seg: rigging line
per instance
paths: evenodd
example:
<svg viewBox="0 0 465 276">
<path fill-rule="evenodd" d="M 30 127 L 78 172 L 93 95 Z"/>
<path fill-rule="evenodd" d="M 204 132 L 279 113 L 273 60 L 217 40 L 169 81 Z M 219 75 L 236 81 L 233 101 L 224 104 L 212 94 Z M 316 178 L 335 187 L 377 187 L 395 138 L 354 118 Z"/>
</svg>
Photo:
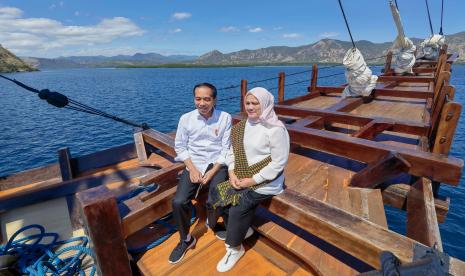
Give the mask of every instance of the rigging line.
<svg viewBox="0 0 465 276">
<path fill-rule="evenodd" d="M 443 11 L 444 7 L 443 9 L 444 0 L 442 0 L 441 3 L 441 18 L 440 29 L 439 34 L 442 35 L 443 35 Z"/>
<path fill-rule="evenodd" d="M 430 27 L 431 35 L 434 35 L 432 24 L 430 13 L 429 9 L 428 0 L 425 0 L 427 11 L 429 22 Z"/>
<path fill-rule="evenodd" d="M 342 6 L 341 0 L 338 0 L 340 8 L 344 18 L 347 29 L 349 33 L 352 44 L 354 49 L 356 48 L 356 46 L 353 39 L 348 23 L 344 10 Z"/>
<path fill-rule="evenodd" d="M 12 79 L 2 75 L 0 75 L 0 77 L 10 81 L 27 90 L 31 92 L 36 93 L 38 94 L 40 91 L 34 88 L 28 86 L 20 82 L 15 79 Z"/>
<path fill-rule="evenodd" d="M 71 99 L 64 95 L 58 92 L 54 92 L 47 90 L 49 89 L 39 90 L 31 87 L 19 81 L 0 75 L 0 77 L 12 82 L 21 87 L 31 92 L 38 94 L 41 99 L 46 100 L 50 104 L 57 107 L 61 108 L 63 107 L 74 110 L 104 117 L 136 127 L 144 129 L 148 129 L 149 127 L 146 123 L 140 124 L 135 123 L 135 122 L 118 117 L 99 110 L 86 105 Z"/>
<path fill-rule="evenodd" d="M 397 0 L 395 0 L 395 5 L 397 10 L 400 11 L 397 3 Z"/>
</svg>

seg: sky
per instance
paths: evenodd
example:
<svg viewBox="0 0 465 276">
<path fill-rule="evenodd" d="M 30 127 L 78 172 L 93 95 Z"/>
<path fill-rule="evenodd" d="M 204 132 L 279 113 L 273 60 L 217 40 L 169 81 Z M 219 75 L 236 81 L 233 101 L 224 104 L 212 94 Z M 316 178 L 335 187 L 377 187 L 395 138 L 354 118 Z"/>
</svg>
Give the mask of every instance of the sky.
<svg viewBox="0 0 465 276">
<path fill-rule="evenodd" d="M 52 57 L 79 55 L 112 55 L 156 52 L 165 55 L 181 54 L 186 55 L 201 55 L 215 49 L 225 53 L 246 49 L 255 49 L 272 46 L 297 46 L 311 44 L 323 38 L 350 40 L 337 0 L 254 0 L 198 0 L 194 1 L 180 0 L 135 0 L 131 1 L 83 0 L 44 1 L 40 0 L 0 0 L 0 44 L 19 56 Z M 369 40 L 375 42 L 391 41 L 395 39 L 396 31 L 387 0 L 342 0 L 343 5 L 355 40 Z M 425 0 L 397 0 L 406 35 L 410 37 L 426 38 L 430 33 L 425 4 Z M 465 31 L 465 0 L 444 0 L 444 13 L 443 28 L 445 35 Z M 441 0 L 428 0 L 435 32 L 439 32 Z"/>
</svg>

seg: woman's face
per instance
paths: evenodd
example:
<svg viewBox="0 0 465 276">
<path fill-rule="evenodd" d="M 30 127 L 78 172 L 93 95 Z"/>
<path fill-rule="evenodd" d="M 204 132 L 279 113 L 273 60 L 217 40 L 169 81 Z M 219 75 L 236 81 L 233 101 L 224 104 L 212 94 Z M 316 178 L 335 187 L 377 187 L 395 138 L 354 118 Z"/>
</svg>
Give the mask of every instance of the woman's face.
<svg viewBox="0 0 465 276">
<path fill-rule="evenodd" d="M 246 97 L 245 104 L 245 108 L 249 119 L 254 120 L 258 120 L 262 112 L 260 103 L 259 102 L 257 98 L 251 94 L 250 94 Z"/>
</svg>

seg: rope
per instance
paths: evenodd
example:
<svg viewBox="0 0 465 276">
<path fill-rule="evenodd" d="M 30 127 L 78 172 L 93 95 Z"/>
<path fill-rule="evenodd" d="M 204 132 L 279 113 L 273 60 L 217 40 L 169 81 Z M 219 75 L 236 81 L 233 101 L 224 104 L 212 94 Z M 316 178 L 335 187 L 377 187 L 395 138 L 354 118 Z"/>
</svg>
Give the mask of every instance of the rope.
<svg viewBox="0 0 465 276">
<path fill-rule="evenodd" d="M 444 7 L 443 9 L 444 0 L 442 0 L 441 3 L 441 18 L 440 29 L 439 34 L 442 35 L 443 35 L 443 11 Z"/>
<path fill-rule="evenodd" d="M 432 24 L 430 13 L 429 9 L 428 0 L 425 0 L 427 11 L 429 23 L 430 27 L 431 35 L 434 35 Z"/>
<path fill-rule="evenodd" d="M 7 80 L 12 82 L 21 87 L 33 93 L 36 93 L 42 100 L 46 100 L 50 104 L 56 107 L 63 108 L 99 116 L 103 117 L 119 122 L 135 127 L 143 128 L 144 130 L 150 128 L 146 123 L 140 124 L 134 122 L 105 112 L 94 108 L 87 105 L 79 102 L 68 97 L 58 92 L 53 92 L 47 89 L 39 90 L 31 87 L 19 81 L 0 75 L 0 77 Z"/>
<path fill-rule="evenodd" d="M 13 256 L 16 260 L 14 267 L 23 274 L 38 276 L 53 275 L 85 275 L 82 267 L 84 259 L 88 256 L 94 259 L 94 254 L 88 246 L 88 241 L 87 237 L 78 237 L 62 241 L 58 241 L 58 233 L 45 233 L 45 228 L 37 223 L 23 227 L 15 232 L 8 241 L 5 246 L 0 246 L 0 256 Z M 32 234 L 20 239 L 16 239 L 18 235 L 32 229 L 36 229 L 38 233 Z M 92 264 L 90 275 L 96 274 L 96 267 Z M 60 258 L 60 256 L 69 252 L 77 252 L 67 257 Z M 46 243 L 44 239 L 52 239 Z"/>
<path fill-rule="evenodd" d="M 341 0 L 338 0 L 341 11 L 343 15 L 346 26 L 352 43 L 354 50 L 356 47 L 356 46 L 353 39 L 350 29 L 345 13 L 342 5 Z"/>
<path fill-rule="evenodd" d="M 395 0 L 395 5 L 397 10 L 400 11 L 398 5 L 397 0 Z"/>
</svg>

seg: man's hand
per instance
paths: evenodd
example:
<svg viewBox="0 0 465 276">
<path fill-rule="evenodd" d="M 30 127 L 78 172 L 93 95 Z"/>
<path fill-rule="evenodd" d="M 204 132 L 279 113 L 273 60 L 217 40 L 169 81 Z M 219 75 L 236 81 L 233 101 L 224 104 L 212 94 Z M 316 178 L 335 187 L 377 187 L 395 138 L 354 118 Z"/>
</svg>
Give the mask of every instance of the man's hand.
<svg viewBox="0 0 465 276">
<path fill-rule="evenodd" d="M 202 181 L 202 175 L 198 169 L 194 167 L 189 169 L 189 176 L 192 183 L 198 183 Z"/>
<path fill-rule="evenodd" d="M 231 185 L 236 189 L 242 189 L 239 184 L 240 182 L 240 181 L 236 175 L 235 174 L 233 170 L 229 171 L 229 180 Z"/>
<path fill-rule="evenodd" d="M 245 188 L 250 187 L 257 184 L 254 180 L 253 178 L 244 178 L 239 181 L 239 185 L 241 188 Z"/>
</svg>

